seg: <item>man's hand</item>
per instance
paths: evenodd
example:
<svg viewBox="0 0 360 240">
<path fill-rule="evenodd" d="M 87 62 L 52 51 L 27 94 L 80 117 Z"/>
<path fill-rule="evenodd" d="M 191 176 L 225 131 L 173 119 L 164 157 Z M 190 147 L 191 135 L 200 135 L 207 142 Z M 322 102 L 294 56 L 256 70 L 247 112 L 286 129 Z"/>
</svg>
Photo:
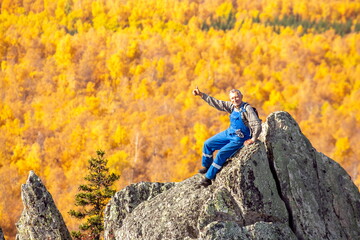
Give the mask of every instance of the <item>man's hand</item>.
<svg viewBox="0 0 360 240">
<path fill-rule="evenodd" d="M 202 97 L 202 93 L 201 92 L 198 88 L 197 85 L 196 88 L 192 91 L 194 92 L 192 92 L 194 96 L 198 96 Z"/>
<path fill-rule="evenodd" d="M 245 141 L 244 144 L 246 146 L 247 146 L 254 143 L 255 142 L 251 139 L 249 139 Z"/>
</svg>

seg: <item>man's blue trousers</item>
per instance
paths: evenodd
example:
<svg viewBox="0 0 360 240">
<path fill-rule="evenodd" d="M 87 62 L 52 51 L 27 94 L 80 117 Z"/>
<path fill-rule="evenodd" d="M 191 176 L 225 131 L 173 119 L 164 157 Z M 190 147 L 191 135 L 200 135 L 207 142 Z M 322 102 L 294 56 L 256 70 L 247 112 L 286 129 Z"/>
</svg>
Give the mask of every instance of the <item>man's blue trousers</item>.
<svg viewBox="0 0 360 240">
<path fill-rule="evenodd" d="M 243 147 L 245 141 L 251 137 L 244 138 L 240 138 L 234 133 L 230 133 L 229 129 L 224 131 L 217 134 L 205 141 L 203 148 L 202 165 L 208 169 L 206 174 L 206 178 L 210 179 L 214 179 L 216 175 L 220 170 L 223 165 L 227 159 L 233 155 L 237 150 Z M 216 155 L 215 160 L 213 158 L 213 154 L 215 150 L 219 150 Z"/>
</svg>

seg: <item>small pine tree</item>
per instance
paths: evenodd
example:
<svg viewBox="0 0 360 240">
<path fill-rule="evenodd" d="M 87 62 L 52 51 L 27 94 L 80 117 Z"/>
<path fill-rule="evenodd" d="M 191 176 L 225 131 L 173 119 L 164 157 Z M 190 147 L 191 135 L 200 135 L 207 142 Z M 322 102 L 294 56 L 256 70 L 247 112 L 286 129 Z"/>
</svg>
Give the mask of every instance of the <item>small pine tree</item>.
<svg viewBox="0 0 360 240">
<path fill-rule="evenodd" d="M 104 158 L 105 152 L 98 150 L 96 159 L 91 157 L 88 161 L 89 163 L 88 169 L 90 173 L 83 178 L 90 183 L 88 184 L 79 186 L 79 193 L 75 197 L 75 205 L 83 208 L 80 211 L 70 210 L 69 214 L 73 217 L 80 219 L 87 218 L 86 222 L 78 227 L 81 231 L 74 231 L 71 233 L 74 239 L 90 239 L 99 240 L 100 236 L 104 229 L 103 226 L 103 211 L 109 199 L 114 195 L 116 191 L 110 188 L 114 182 L 118 180 L 120 176 L 113 173 L 109 175 L 109 170 L 106 166 L 108 161 Z"/>
</svg>

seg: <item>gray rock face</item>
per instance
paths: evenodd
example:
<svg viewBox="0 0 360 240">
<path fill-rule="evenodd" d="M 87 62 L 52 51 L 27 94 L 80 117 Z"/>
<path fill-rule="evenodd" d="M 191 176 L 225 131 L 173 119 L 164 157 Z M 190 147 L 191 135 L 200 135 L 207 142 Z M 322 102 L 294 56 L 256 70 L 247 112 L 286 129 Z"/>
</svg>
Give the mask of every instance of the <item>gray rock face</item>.
<svg viewBox="0 0 360 240">
<path fill-rule="evenodd" d="M 335 162 L 315 150 L 300 130 L 297 124 L 289 114 L 284 112 L 277 112 L 270 115 L 264 124 L 260 141 L 242 149 L 225 165 L 213 184 L 206 188 L 200 187 L 198 183 L 203 176 L 198 174 L 182 182 L 172 184 L 146 183 L 134 184 L 117 193 L 107 206 L 105 214 L 105 239 L 131 240 L 142 239 L 222 239 L 260 240 L 323 239 L 331 240 L 346 239 L 353 240 L 360 239 L 360 193 L 346 172 Z"/>
<path fill-rule="evenodd" d="M 5 240 L 2 229 L 1 228 L 0 226 L 0 240 Z"/>
<path fill-rule="evenodd" d="M 114 234 L 113 230 L 116 229 L 121 228 L 123 220 L 129 214 L 141 203 L 149 200 L 153 198 L 159 194 L 169 189 L 174 186 L 174 183 L 151 183 L 141 182 L 128 186 L 124 189 L 116 193 L 107 206 L 104 216 L 105 228 L 104 235 L 111 239 Z"/>
<path fill-rule="evenodd" d="M 358 188 L 354 185 L 349 176 L 339 164 L 322 154 L 316 151 L 308 140 L 301 132 L 297 124 L 289 114 L 279 112 L 269 116 L 265 125 L 264 138 L 265 143 L 271 164 L 277 178 L 278 185 L 282 198 L 285 203 L 290 214 L 289 223 L 294 232 L 299 239 L 360 239 L 360 196 Z"/>
<path fill-rule="evenodd" d="M 50 239 L 55 240 L 72 239 L 60 213 L 56 207 L 51 195 L 42 183 L 39 177 L 31 170 L 26 184 L 23 184 L 21 193 L 24 209 L 20 218 L 16 225 L 18 232 L 16 236 L 16 240 L 29 240 Z"/>
</svg>

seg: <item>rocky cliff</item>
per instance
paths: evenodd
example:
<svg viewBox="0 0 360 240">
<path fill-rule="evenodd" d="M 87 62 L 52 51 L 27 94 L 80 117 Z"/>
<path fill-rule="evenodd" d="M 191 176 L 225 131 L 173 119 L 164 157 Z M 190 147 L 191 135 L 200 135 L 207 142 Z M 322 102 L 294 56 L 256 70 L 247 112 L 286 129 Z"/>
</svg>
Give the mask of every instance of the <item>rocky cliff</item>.
<svg viewBox="0 0 360 240">
<path fill-rule="evenodd" d="M 309 141 L 302 133 L 298 125 L 287 112 L 277 112 L 270 115 L 264 123 L 260 141 L 239 151 L 220 172 L 212 185 L 206 188 L 198 186 L 201 175 L 198 174 L 182 182 L 165 184 L 153 183 L 140 183 L 129 186 L 117 193 L 107 206 L 105 214 L 105 239 L 131 240 L 140 239 L 282 239 L 319 239 L 336 240 L 341 239 L 360 240 L 360 194 L 358 188 L 354 185 L 349 176 L 337 163 L 314 149 Z"/>
<path fill-rule="evenodd" d="M 139 183 L 133 184 L 116 193 L 107 206 L 105 212 L 105 233 L 103 237 L 107 240 L 195 239 L 288 240 L 360 240 L 360 193 L 346 172 L 337 163 L 315 150 L 292 117 L 287 112 L 277 112 L 270 115 L 263 125 L 263 130 L 258 142 L 240 150 L 223 168 L 212 185 L 206 188 L 200 187 L 198 183 L 202 176 L 198 174 L 179 183 Z M 17 226 L 18 231 L 17 239 L 71 239 L 64 222 L 50 194 L 35 174 L 31 171 L 27 183 L 22 186 L 22 197 L 24 204 L 24 210 Z"/>
<path fill-rule="evenodd" d="M 39 239 L 64 240 L 71 239 L 71 237 L 63 219 L 54 202 L 51 195 L 47 190 L 38 176 L 32 171 L 31 171 L 28 177 L 26 184 L 22 184 L 21 195 L 23 202 L 24 208 L 20 218 L 16 225 L 18 232 L 16 236 L 16 240 L 41 240 Z"/>
</svg>

